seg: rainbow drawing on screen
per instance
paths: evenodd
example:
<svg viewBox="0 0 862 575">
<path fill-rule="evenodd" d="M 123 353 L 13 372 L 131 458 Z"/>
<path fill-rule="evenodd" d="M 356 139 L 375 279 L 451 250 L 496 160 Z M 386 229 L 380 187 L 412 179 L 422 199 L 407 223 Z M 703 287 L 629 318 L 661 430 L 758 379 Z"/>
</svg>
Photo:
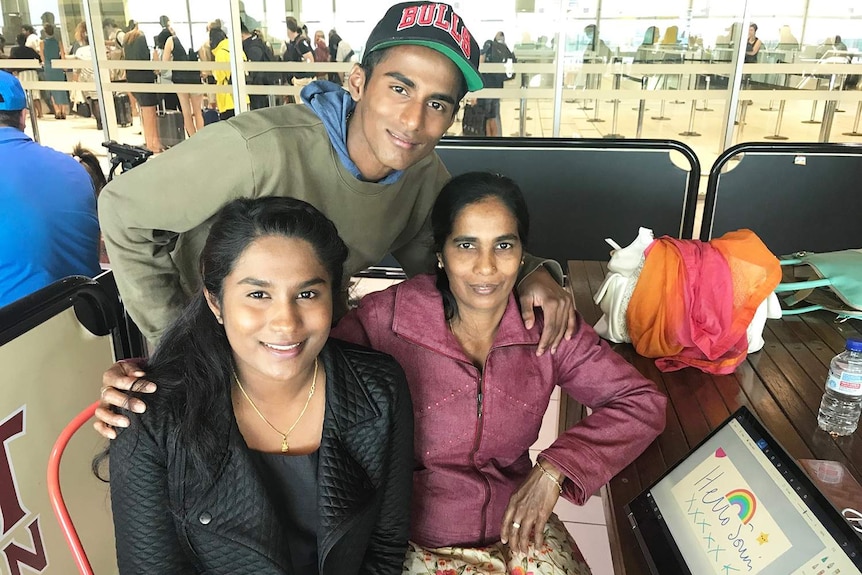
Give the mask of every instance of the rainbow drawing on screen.
<svg viewBox="0 0 862 575">
<path fill-rule="evenodd" d="M 748 524 L 754 515 L 756 510 L 757 505 L 756 500 L 752 492 L 744 489 L 736 489 L 726 494 L 726 498 L 729 503 L 737 508 L 738 515 L 743 524 Z"/>
</svg>

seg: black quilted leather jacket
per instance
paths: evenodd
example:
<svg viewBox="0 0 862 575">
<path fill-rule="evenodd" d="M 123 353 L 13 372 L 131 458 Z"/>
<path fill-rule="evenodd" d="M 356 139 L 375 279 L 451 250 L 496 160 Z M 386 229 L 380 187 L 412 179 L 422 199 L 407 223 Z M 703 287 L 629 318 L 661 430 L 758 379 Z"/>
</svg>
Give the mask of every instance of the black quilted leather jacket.
<svg viewBox="0 0 862 575">
<path fill-rule="evenodd" d="M 226 453 L 213 486 L 195 489 L 186 485 L 186 460 L 176 441 L 176 421 L 150 409 L 110 444 L 111 494 L 120 574 L 292 574 L 288 545 L 283 544 L 286 528 L 276 515 L 232 415 Z M 327 373 L 326 410 L 319 454 L 318 487 L 319 528 L 318 551 L 320 575 L 400 574 L 408 540 L 410 495 L 413 463 L 413 420 L 408 388 L 401 368 L 390 356 L 330 339 L 320 356 Z"/>
</svg>

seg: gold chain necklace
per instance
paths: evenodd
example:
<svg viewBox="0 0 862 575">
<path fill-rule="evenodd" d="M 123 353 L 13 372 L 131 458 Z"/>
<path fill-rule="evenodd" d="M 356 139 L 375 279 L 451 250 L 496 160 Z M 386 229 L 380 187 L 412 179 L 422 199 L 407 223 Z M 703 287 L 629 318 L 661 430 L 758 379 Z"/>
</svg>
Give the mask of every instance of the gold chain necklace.
<svg viewBox="0 0 862 575">
<path fill-rule="evenodd" d="M 240 390 L 253 409 L 262 420 L 274 431 L 282 437 L 281 449 L 282 453 L 289 453 L 290 447 L 287 438 L 297 425 L 305 413 L 310 403 L 312 397 L 315 391 L 316 383 L 316 379 L 318 371 L 318 359 L 315 358 L 313 377 L 311 387 L 305 404 L 301 412 L 291 427 L 284 433 L 279 430 L 264 416 L 244 389 L 234 370 L 234 378 Z"/>
</svg>

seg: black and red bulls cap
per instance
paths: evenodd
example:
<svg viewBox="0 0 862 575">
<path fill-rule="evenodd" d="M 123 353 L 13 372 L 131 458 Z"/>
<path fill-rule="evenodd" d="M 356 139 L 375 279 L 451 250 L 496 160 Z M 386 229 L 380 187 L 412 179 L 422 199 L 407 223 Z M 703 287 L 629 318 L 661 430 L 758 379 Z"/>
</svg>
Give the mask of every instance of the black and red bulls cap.
<svg viewBox="0 0 862 575">
<path fill-rule="evenodd" d="M 392 6 L 377 24 L 371 33 L 366 44 L 366 54 L 376 50 L 399 45 L 418 45 L 433 49 L 447 56 L 458 66 L 466 81 L 468 91 L 475 91 L 483 88 L 482 78 L 478 70 L 480 49 L 477 42 L 460 17 L 449 4 L 431 2 L 404 2 Z"/>
</svg>

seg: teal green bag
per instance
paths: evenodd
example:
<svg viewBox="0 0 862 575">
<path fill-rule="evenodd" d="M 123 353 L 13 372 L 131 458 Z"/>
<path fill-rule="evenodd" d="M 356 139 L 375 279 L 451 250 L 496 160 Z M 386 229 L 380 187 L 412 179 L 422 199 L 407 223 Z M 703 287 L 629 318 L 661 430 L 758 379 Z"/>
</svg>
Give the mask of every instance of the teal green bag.
<svg viewBox="0 0 862 575">
<path fill-rule="evenodd" d="M 782 311 L 782 315 L 795 315 L 823 309 L 837 314 L 838 320 L 843 321 L 850 318 L 862 319 L 862 249 L 852 249 L 833 252 L 821 253 L 800 252 L 783 258 L 779 261 L 783 267 L 792 267 L 791 276 L 802 281 L 781 282 L 775 290 L 777 294 L 795 292 L 783 300 L 784 304 Z"/>
</svg>

